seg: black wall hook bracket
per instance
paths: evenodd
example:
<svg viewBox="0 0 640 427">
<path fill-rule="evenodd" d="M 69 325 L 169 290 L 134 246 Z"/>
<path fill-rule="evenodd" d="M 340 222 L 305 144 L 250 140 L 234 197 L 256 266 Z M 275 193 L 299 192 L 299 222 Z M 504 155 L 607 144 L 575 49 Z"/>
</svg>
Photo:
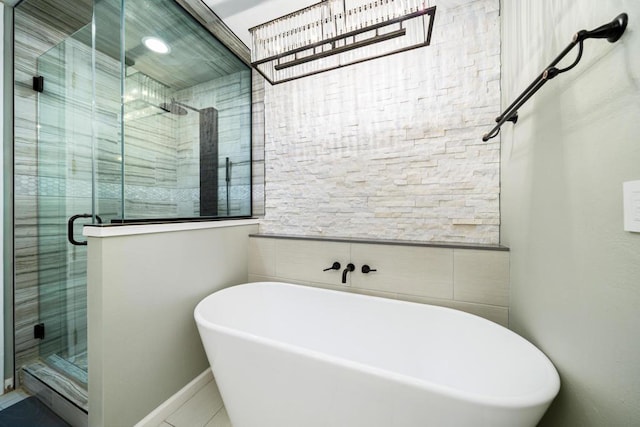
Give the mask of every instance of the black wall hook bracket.
<svg viewBox="0 0 640 427">
<path fill-rule="evenodd" d="M 582 57 L 584 40 L 592 38 L 595 39 L 600 39 L 604 38 L 613 43 L 619 40 L 625 31 L 628 23 L 628 14 L 622 13 L 612 21 L 590 31 L 584 30 L 578 31 L 573 37 L 572 41 L 543 71 L 505 110 L 501 115 L 496 118 L 497 123 L 493 129 L 482 137 L 482 140 L 486 142 L 499 134 L 501 126 L 508 121 L 515 124 L 518 119 L 518 109 L 523 105 L 548 81 L 565 72 L 569 71 L 577 65 Z M 555 67 L 575 46 L 579 46 L 579 52 L 574 62 L 568 67 L 561 69 Z"/>
</svg>

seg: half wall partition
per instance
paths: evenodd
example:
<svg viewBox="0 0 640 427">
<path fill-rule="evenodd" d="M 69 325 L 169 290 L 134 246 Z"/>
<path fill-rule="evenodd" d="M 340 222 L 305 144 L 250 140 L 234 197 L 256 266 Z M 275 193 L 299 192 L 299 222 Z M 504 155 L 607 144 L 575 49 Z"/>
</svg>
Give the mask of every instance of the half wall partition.
<svg viewBox="0 0 640 427">
<path fill-rule="evenodd" d="M 14 10 L 14 68 L 15 289 L 15 368 L 44 381 L 51 381 L 77 406 L 87 412 L 86 392 L 87 382 L 86 252 L 80 227 L 85 223 L 211 219 L 251 216 L 251 69 L 173 0 L 24 0 Z"/>
</svg>

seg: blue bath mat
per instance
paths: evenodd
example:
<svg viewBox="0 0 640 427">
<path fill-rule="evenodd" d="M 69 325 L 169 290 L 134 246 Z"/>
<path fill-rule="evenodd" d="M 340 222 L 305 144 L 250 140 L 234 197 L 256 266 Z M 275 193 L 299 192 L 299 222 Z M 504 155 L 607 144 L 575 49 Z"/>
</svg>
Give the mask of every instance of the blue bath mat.
<svg viewBox="0 0 640 427">
<path fill-rule="evenodd" d="M 61 419 L 46 406 L 35 397 L 31 396 L 1 411 L 0 412 L 0 427 L 70 427 L 70 425 Z"/>
</svg>

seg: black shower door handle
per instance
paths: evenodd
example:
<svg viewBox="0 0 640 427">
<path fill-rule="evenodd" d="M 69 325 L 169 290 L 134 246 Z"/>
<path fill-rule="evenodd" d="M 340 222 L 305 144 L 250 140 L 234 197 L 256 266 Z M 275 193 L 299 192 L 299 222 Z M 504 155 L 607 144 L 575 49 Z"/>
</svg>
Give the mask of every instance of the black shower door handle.
<svg viewBox="0 0 640 427">
<path fill-rule="evenodd" d="M 82 218 L 92 218 L 93 215 L 89 214 L 79 214 L 73 216 L 69 218 L 68 223 L 67 233 L 69 242 L 74 245 L 81 246 L 87 246 L 87 241 L 79 241 L 75 240 L 74 235 L 74 223 L 77 219 Z M 101 224 L 102 220 L 99 215 L 95 215 L 97 222 Z"/>
</svg>

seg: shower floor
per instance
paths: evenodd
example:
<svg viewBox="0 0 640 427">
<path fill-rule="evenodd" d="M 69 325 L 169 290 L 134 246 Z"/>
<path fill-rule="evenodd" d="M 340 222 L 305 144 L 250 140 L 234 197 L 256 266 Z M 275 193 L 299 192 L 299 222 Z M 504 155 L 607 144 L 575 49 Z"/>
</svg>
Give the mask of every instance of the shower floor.
<svg viewBox="0 0 640 427">
<path fill-rule="evenodd" d="M 56 354 L 50 355 L 43 361 L 55 370 L 69 377 L 82 385 L 86 390 L 88 382 L 88 363 L 87 352 L 68 358 L 63 358 Z"/>
<path fill-rule="evenodd" d="M 52 358 L 51 356 L 46 360 L 53 366 L 50 366 L 42 361 L 37 361 L 24 366 L 23 370 L 38 380 L 51 388 L 85 412 L 88 412 L 88 396 L 86 379 L 87 375 L 85 371 L 57 356 Z M 70 373 L 64 376 L 59 370 Z"/>
</svg>

